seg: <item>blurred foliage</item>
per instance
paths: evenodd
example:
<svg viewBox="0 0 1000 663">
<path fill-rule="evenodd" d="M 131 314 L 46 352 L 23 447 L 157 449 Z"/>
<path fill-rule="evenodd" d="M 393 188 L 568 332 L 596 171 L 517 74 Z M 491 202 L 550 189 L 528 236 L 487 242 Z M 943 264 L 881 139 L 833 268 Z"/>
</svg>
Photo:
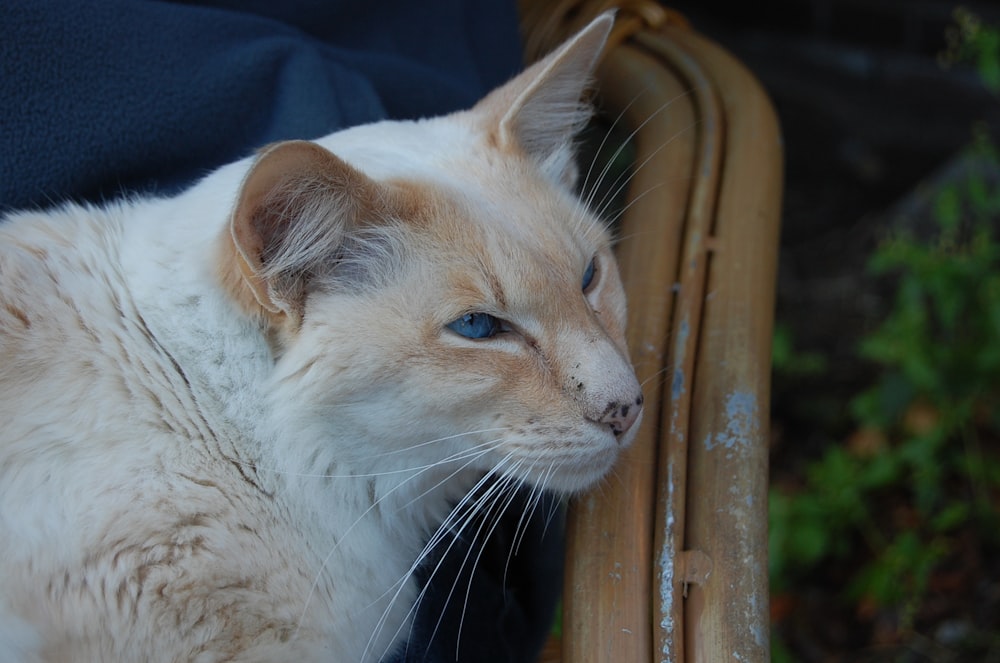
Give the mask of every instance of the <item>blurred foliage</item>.
<svg viewBox="0 0 1000 663">
<path fill-rule="evenodd" d="M 822 354 L 815 352 L 804 352 L 794 347 L 793 333 L 788 325 L 779 323 L 775 326 L 772 343 L 772 365 L 775 372 L 790 376 L 820 375 L 827 369 L 827 360 Z"/>
<path fill-rule="evenodd" d="M 879 367 L 874 382 L 849 403 L 856 430 L 843 445 L 833 445 L 808 465 L 798 486 L 772 486 L 770 497 L 770 568 L 774 595 L 791 592 L 806 578 L 827 572 L 832 565 L 850 565 L 840 600 L 880 613 L 891 612 L 900 633 L 913 629 L 935 571 L 950 556 L 962 531 L 973 527 L 994 552 L 1000 551 L 1000 453 L 1000 206 L 1000 156 L 984 129 L 976 128 L 963 175 L 936 193 L 933 209 L 934 227 L 931 233 L 901 232 L 883 242 L 868 262 L 872 272 L 892 284 L 893 298 L 884 319 L 861 343 L 858 357 Z M 949 48 L 943 60 L 972 62 L 986 87 L 1000 95 L 1000 33 L 961 9 L 948 36 Z M 823 358 L 796 350 L 789 329 L 779 326 L 774 339 L 774 371 L 783 376 L 823 373 Z M 775 637 L 774 660 L 793 660 L 785 643 Z"/>
<path fill-rule="evenodd" d="M 946 30 L 945 35 L 947 48 L 939 57 L 940 63 L 946 68 L 958 63 L 972 63 L 985 87 L 995 94 L 1000 94 L 1000 30 L 995 26 L 984 25 L 979 17 L 966 8 L 958 7 L 953 14 L 955 23 Z"/>
</svg>

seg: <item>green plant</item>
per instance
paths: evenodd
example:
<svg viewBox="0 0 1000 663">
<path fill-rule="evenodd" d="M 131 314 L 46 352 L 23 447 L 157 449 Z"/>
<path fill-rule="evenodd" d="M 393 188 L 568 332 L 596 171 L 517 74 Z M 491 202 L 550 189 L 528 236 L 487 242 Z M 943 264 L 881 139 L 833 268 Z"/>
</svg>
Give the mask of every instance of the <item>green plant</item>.
<svg viewBox="0 0 1000 663">
<path fill-rule="evenodd" d="M 862 340 L 858 355 L 878 368 L 876 380 L 851 401 L 850 408 L 858 429 L 847 445 L 834 445 L 807 466 L 799 486 L 774 486 L 769 497 L 772 589 L 781 594 L 823 568 L 840 565 L 846 578 L 841 600 L 895 615 L 899 632 L 914 629 L 935 571 L 953 554 L 958 537 L 975 528 L 995 555 L 1000 546 L 996 533 L 1000 527 L 1000 327 L 1000 157 L 986 130 L 977 126 L 964 175 L 938 191 L 933 206 L 932 232 L 900 232 L 880 245 L 868 263 L 873 273 L 892 285 L 894 295 L 884 320 Z M 972 59 L 986 87 L 1000 94 L 1000 30 L 983 25 L 968 13 L 958 12 L 950 57 Z M 788 339 L 776 337 L 775 370 L 789 372 L 802 366 Z"/>
<path fill-rule="evenodd" d="M 772 363 L 774 371 L 790 376 L 818 375 L 823 373 L 827 367 L 826 358 L 820 353 L 809 351 L 802 351 L 796 348 L 793 338 L 793 334 L 789 326 L 785 324 L 778 323 L 775 327 L 772 340 Z"/>
<path fill-rule="evenodd" d="M 981 434 L 1000 435 L 1000 233 L 1000 187 L 986 182 L 989 172 L 1000 172 L 1000 162 L 986 143 L 976 148 L 986 171 L 942 191 L 936 202 L 937 235 L 922 239 L 903 233 L 883 243 L 869 263 L 876 274 L 894 277 L 896 296 L 883 323 L 863 340 L 859 354 L 881 367 L 877 381 L 853 400 L 851 409 L 860 427 L 858 433 L 876 441 L 853 449 L 835 445 L 807 467 L 803 485 L 795 492 L 774 489 L 770 495 L 771 535 L 771 570 L 777 586 L 827 560 L 849 556 L 859 542 L 868 549 L 870 561 L 851 579 L 850 593 L 873 601 L 880 606 L 914 604 L 920 600 L 935 563 L 947 553 L 947 535 L 974 519 L 997 519 L 994 504 L 1000 459 L 985 456 L 978 441 Z M 894 502 L 904 526 L 888 524 L 876 508 Z M 956 490 L 956 482 L 969 490 Z"/>
<path fill-rule="evenodd" d="M 940 57 L 941 64 L 947 67 L 960 62 L 971 62 L 975 67 L 982 83 L 995 94 L 1000 94 L 1000 28 L 983 24 L 980 18 L 964 7 L 958 7 L 953 13 L 955 24 L 947 29 L 945 35 L 947 47 Z"/>
</svg>

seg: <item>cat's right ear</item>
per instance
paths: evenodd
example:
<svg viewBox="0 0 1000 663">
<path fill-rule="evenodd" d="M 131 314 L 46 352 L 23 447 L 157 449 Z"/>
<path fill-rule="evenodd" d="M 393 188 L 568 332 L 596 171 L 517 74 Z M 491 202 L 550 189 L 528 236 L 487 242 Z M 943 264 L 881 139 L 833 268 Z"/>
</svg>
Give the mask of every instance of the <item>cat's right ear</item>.
<svg viewBox="0 0 1000 663">
<path fill-rule="evenodd" d="M 590 117 L 591 109 L 580 100 L 591 79 L 614 23 L 614 12 L 605 12 L 550 54 L 486 97 L 472 111 L 487 118 L 494 143 L 500 148 L 521 150 L 536 162 L 551 179 L 564 182 L 574 177 L 572 140 Z"/>
<path fill-rule="evenodd" d="M 223 245 L 222 268 L 223 280 L 231 295 L 252 310 L 258 310 L 277 324 L 298 326 L 310 280 L 330 270 L 347 233 L 363 217 L 371 217 L 379 199 L 378 184 L 317 144 L 306 141 L 288 141 L 271 146 L 261 154 L 244 179 Z"/>
</svg>

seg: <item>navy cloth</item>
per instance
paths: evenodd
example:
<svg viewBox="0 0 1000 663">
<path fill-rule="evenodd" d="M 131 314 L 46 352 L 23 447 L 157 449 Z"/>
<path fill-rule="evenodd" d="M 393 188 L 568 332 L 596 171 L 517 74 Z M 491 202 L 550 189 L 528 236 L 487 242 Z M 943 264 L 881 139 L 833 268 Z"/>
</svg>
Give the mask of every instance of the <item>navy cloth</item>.
<svg viewBox="0 0 1000 663">
<path fill-rule="evenodd" d="M 465 108 L 522 68 L 514 3 L 494 0 L 436 0 L 432 3 L 409 0 L 208 0 L 194 4 L 140 0 L 4 0 L 0 16 L 0 210 L 47 205 L 60 200 L 103 200 L 136 190 L 170 193 L 215 167 L 242 157 L 256 147 L 285 138 L 314 138 L 343 127 L 385 118 L 416 118 Z"/>
<path fill-rule="evenodd" d="M 170 193 L 269 142 L 294 138 L 314 138 L 344 127 L 385 118 L 418 118 L 465 108 L 522 68 L 514 2 L 491 0 L 207 0 L 193 4 L 143 0 L 3 0 L 0 21 L 0 211 L 47 206 L 66 200 L 98 202 L 134 192 Z M 523 502 L 517 503 L 486 544 L 444 541 L 419 576 L 426 582 L 430 567 L 442 563 L 417 614 L 409 647 L 392 658 L 393 662 L 465 660 L 479 663 L 533 661 L 546 634 L 560 586 L 561 547 L 558 524 L 543 524 L 544 507 L 527 526 L 521 522 Z M 510 555 L 517 538 L 520 553 Z"/>
<path fill-rule="evenodd" d="M 454 661 L 482 663 L 535 663 L 547 637 L 562 585 L 564 542 L 564 512 L 554 497 L 544 494 L 540 501 L 533 500 L 529 489 L 522 488 L 509 502 L 503 516 L 477 514 L 459 542 L 447 537 L 431 551 L 426 562 L 417 575 L 420 583 L 427 583 L 426 596 L 418 605 L 408 642 L 390 663 L 442 663 Z"/>
</svg>

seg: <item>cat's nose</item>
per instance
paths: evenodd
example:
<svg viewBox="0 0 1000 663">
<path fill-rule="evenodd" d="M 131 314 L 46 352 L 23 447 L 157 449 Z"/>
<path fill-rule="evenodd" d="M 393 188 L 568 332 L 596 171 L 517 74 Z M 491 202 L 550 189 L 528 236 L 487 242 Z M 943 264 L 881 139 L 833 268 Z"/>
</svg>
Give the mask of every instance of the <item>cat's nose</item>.
<svg viewBox="0 0 1000 663">
<path fill-rule="evenodd" d="M 616 437 L 621 437 L 630 430 L 639 418 L 642 411 L 643 399 L 641 394 L 633 400 L 625 402 L 611 402 L 598 422 L 608 425 Z"/>
</svg>

